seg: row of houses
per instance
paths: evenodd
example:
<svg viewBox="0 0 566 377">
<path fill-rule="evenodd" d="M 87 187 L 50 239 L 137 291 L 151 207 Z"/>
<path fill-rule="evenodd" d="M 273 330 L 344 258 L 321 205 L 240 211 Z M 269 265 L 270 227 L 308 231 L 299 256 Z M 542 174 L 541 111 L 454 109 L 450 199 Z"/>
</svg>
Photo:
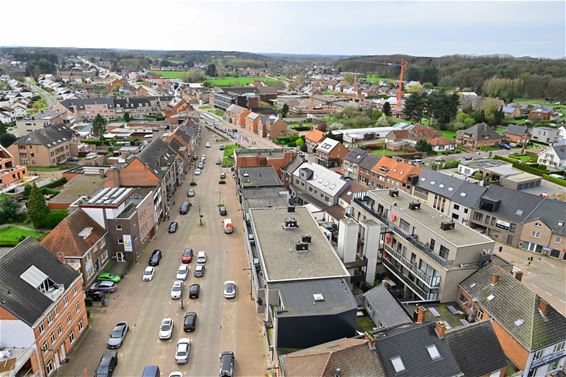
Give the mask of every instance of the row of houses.
<svg viewBox="0 0 566 377">
<path fill-rule="evenodd" d="M 281 136 L 285 136 L 288 132 L 288 127 L 284 120 L 274 115 L 267 115 L 256 113 L 245 107 L 239 106 L 235 104 L 231 104 L 226 109 L 224 118 L 230 123 L 245 129 L 255 134 L 275 140 Z"/>
</svg>

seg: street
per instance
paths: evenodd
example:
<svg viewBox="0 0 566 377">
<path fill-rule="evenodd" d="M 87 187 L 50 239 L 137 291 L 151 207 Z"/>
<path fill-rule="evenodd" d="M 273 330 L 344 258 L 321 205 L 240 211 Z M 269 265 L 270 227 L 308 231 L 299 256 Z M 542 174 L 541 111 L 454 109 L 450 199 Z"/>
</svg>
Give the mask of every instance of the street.
<svg viewBox="0 0 566 377">
<path fill-rule="evenodd" d="M 201 145 L 197 151 L 198 155 L 206 153 L 207 157 L 205 168 L 200 176 L 195 176 L 196 197 L 186 198 L 192 175 L 192 170 L 187 176 L 182 186 L 178 187 L 170 221 L 178 221 L 179 227 L 175 234 L 167 234 L 168 221 L 161 223 L 156 236 L 145 249 L 139 261 L 118 286 L 118 291 L 111 295 L 109 307 L 91 307 L 90 328 L 74 353 L 70 354 L 70 361 L 58 371 L 57 376 L 81 376 L 85 367 L 91 376 L 97 366 L 112 328 L 117 321 L 126 320 L 130 325 L 130 331 L 118 353 L 119 363 L 113 376 L 140 376 L 144 366 L 154 364 L 160 366 L 162 377 L 174 371 L 182 371 L 185 376 L 213 376 L 218 374 L 219 356 L 222 351 L 234 351 L 236 360 L 236 375 L 247 376 L 263 376 L 267 367 L 266 349 L 259 319 L 255 312 L 255 304 L 250 298 L 250 280 L 243 236 L 242 218 L 235 190 L 235 183 L 228 169 L 225 186 L 218 183 L 221 167 L 215 165 L 215 160 L 222 155 L 213 133 L 203 127 Z M 195 254 L 193 261 L 189 264 L 191 275 L 185 282 L 182 310 L 180 300 L 171 300 L 170 292 L 185 247 L 191 247 Z M 152 249 L 161 249 L 164 255 L 151 282 L 142 282 L 141 277 Z M 177 340 L 184 337 L 191 339 L 192 345 L 189 361 L 186 365 L 176 365 L 174 359 Z M 158 335 L 160 323 L 164 317 L 172 317 L 175 323 L 172 340 L 159 340 Z M 235 230 L 230 236 L 224 234 L 218 208 L 220 201 L 228 208 L 228 218 L 233 219 Z M 196 265 L 196 255 L 199 250 L 206 250 L 208 256 L 204 278 L 195 278 L 192 274 Z M 193 333 L 184 333 L 182 328 L 183 316 L 186 311 L 195 311 L 199 316 Z M 228 300 L 223 298 L 223 284 L 227 279 L 236 281 L 238 289 L 236 299 Z M 200 298 L 188 299 L 188 286 L 193 283 L 199 283 L 201 287 Z M 177 206 L 187 199 L 193 204 L 187 215 L 179 215 Z M 211 148 L 202 147 L 207 140 L 213 144 Z M 199 211 L 202 215 L 202 227 L 199 220 Z"/>
</svg>

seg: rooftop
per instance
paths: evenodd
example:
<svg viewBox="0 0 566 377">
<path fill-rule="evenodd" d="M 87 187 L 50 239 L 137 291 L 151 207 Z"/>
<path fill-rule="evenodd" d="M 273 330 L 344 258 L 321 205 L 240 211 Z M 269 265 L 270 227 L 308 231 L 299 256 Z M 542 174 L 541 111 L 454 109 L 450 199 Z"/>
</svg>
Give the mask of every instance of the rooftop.
<svg viewBox="0 0 566 377">
<path fill-rule="evenodd" d="M 69 204 L 75 201 L 82 196 L 89 196 L 101 186 L 104 178 L 99 175 L 88 175 L 82 174 L 75 177 L 70 181 L 66 183 L 62 191 L 50 200 L 49 199 L 49 204 L 63 203 L 62 204 L 68 203 Z"/>
<path fill-rule="evenodd" d="M 265 167 L 243 167 L 239 169 L 239 178 L 242 188 L 282 186 L 282 183 L 276 172 L 274 168 L 270 166 Z"/>
<path fill-rule="evenodd" d="M 115 207 L 119 205 L 133 192 L 134 188 L 118 187 L 111 187 L 113 188 L 106 187 L 98 190 L 87 199 L 86 203 L 83 204 L 86 206 L 109 207 Z"/>
<path fill-rule="evenodd" d="M 319 228 L 317 224 L 305 207 L 294 207 L 295 212 L 288 212 L 288 208 L 274 208 L 250 209 L 251 222 L 255 232 L 258 247 L 261 257 L 263 270 L 267 281 L 303 280 L 330 277 L 346 277 L 350 276 L 328 241 Z M 310 235 L 312 239 L 307 251 L 296 251 L 296 244 L 304 234 Z M 297 220 L 298 228 L 285 230 L 283 226 L 285 220 L 292 217 Z"/>
<path fill-rule="evenodd" d="M 329 195 L 333 196 L 339 193 L 343 189 L 345 185 L 349 185 L 349 182 L 344 180 L 341 175 L 320 165 L 306 162 L 293 172 L 293 176 L 300 177 L 301 170 L 306 169 L 310 169 L 313 173 L 312 178 L 308 180 L 309 184 Z"/>
<path fill-rule="evenodd" d="M 476 159 L 468 161 L 461 161 L 460 164 L 461 165 L 468 167 L 472 169 L 485 169 L 498 167 L 507 165 L 512 167 L 512 164 L 508 162 L 500 160 L 485 158 L 479 158 L 481 159 Z"/>
</svg>

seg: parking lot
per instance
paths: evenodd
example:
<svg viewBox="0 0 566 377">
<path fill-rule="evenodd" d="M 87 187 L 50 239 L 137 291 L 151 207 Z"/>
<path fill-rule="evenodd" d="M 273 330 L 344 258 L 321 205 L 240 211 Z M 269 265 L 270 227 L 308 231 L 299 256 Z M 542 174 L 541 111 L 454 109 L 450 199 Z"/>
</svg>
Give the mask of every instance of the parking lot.
<svg viewBox="0 0 566 377">
<path fill-rule="evenodd" d="M 174 371 L 182 371 L 185 376 L 218 376 L 220 352 L 233 350 L 236 360 L 236 376 L 264 376 L 267 367 L 266 350 L 261 328 L 261 321 L 255 313 L 255 304 L 250 298 L 249 273 L 243 237 L 242 218 L 235 190 L 235 184 L 229 171 L 225 186 L 218 183 L 221 170 L 214 162 L 221 154 L 213 134 L 203 128 L 201 145 L 208 140 L 212 142 L 211 148 L 200 147 L 198 154 L 206 153 L 207 161 L 201 175 L 194 178 L 197 183 L 195 198 L 186 198 L 193 172 L 188 174 L 183 185 L 178 187 L 170 221 L 179 222 L 178 230 L 173 234 L 167 233 L 168 222 L 161 223 L 156 236 L 145 249 L 140 260 L 118 285 L 118 291 L 110 295 L 110 303 L 107 307 L 98 306 L 90 308 L 90 327 L 74 352 L 69 355 L 70 361 L 57 372 L 58 376 L 83 376 L 85 368 L 89 376 L 93 375 L 101 356 L 106 349 L 106 342 L 115 322 L 128 321 L 130 329 L 123 346 L 118 350 L 119 363 L 115 371 L 114 376 L 140 376 L 145 365 L 155 364 L 161 368 L 161 375 L 165 376 Z M 208 256 L 204 278 L 192 277 L 197 258 L 189 264 L 191 273 L 185 284 L 183 300 L 174 300 L 169 297 L 184 247 L 191 247 L 196 252 L 206 249 Z M 164 255 L 156 269 L 154 279 L 149 282 L 142 281 L 142 275 L 152 249 L 161 249 Z M 183 337 L 192 339 L 192 346 L 188 364 L 176 366 L 175 359 L 176 341 Z M 174 319 L 173 335 L 171 340 L 160 340 L 158 336 L 160 323 L 166 316 Z M 226 217 L 233 220 L 235 231 L 230 235 L 224 234 L 218 206 L 221 201 L 226 206 L 228 213 Z M 190 333 L 183 332 L 182 326 L 183 314 L 188 311 L 195 311 L 198 315 L 196 330 Z M 234 280 L 237 285 L 237 297 L 229 300 L 223 297 L 223 283 L 227 280 Z M 201 285 L 200 298 L 188 299 L 188 286 L 195 282 Z M 179 204 L 188 199 L 192 205 L 187 215 L 179 215 Z M 202 227 L 198 214 L 202 214 Z"/>
</svg>

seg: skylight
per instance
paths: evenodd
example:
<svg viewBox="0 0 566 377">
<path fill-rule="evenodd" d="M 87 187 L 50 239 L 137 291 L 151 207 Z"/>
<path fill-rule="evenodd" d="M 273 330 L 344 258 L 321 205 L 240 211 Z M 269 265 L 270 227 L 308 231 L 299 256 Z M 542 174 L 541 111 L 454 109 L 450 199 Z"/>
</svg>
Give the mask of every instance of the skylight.
<svg viewBox="0 0 566 377">
<path fill-rule="evenodd" d="M 440 358 L 441 356 L 436 346 L 437 345 L 429 345 L 431 346 L 427 346 L 426 348 L 432 360 L 435 360 Z"/>
<path fill-rule="evenodd" d="M 475 287 L 476 285 L 475 281 L 474 283 L 472 283 L 468 286 L 471 288 Z"/>
<path fill-rule="evenodd" d="M 453 187 L 448 187 L 448 191 L 453 191 L 454 190 Z"/>
<path fill-rule="evenodd" d="M 427 178 L 422 177 L 420 180 L 424 182 L 426 179 Z"/>
<path fill-rule="evenodd" d="M 515 214 L 519 216 L 523 214 L 523 210 L 519 209 L 517 209 L 515 213 Z"/>
<path fill-rule="evenodd" d="M 390 359 L 392 364 L 394 368 L 397 373 L 401 372 L 405 370 L 405 367 L 400 356 L 398 356 Z"/>
<path fill-rule="evenodd" d="M 492 294 L 490 294 L 487 298 L 488 302 L 489 301 L 493 300 L 495 296 Z"/>
<path fill-rule="evenodd" d="M 513 323 L 517 326 L 521 326 L 524 322 L 524 320 L 523 319 L 519 319 L 517 320 Z"/>
<path fill-rule="evenodd" d="M 466 195 L 466 193 L 465 192 L 461 192 L 460 195 L 461 197 L 465 197 Z"/>
<path fill-rule="evenodd" d="M 430 183 L 431 185 L 435 185 L 436 182 L 435 181 L 431 181 Z"/>
<path fill-rule="evenodd" d="M 440 188 L 444 188 L 445 185 L 443 184 L 439 184 L 439 186 Z"/>
</svg>

